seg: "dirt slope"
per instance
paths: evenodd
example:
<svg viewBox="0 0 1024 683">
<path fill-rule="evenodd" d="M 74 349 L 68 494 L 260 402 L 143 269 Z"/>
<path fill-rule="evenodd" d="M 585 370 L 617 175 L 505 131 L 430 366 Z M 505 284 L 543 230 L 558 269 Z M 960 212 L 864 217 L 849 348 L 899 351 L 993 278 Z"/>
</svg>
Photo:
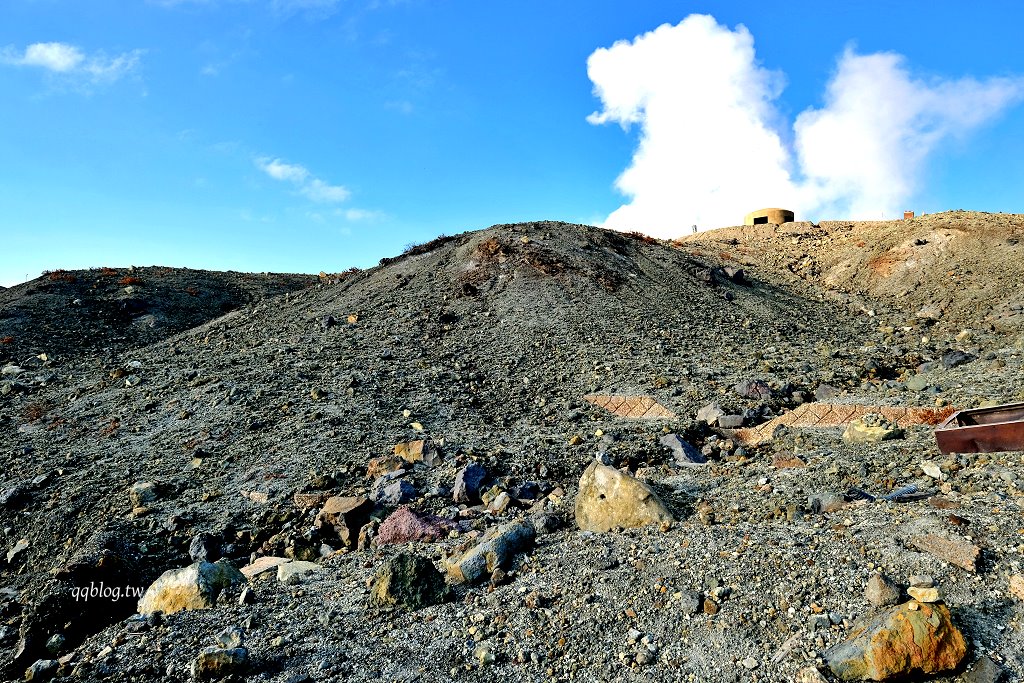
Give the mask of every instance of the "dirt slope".
<svg viewBox="0 0 1024 683">
<path fill-rule="evenodd" d="M 41 328 L 27 349 L 64 348 L 39 366 L 7 371 L 0 383 L 0 521 L 8 551 L 25 542 L 0 572 L 9 590 L 0 592 L 0 645 L 11 662 L 6 675 L 19 679 L 56 632 L 65 636 L 61 677 L 126 681 L 181 680 L 198 651 L 229 623 L 245 625 L 254 662 L 251 680 L 602 680 L 629 679 L 782 680 L 819 656 L 866 608 L 859 590 L 876 566 L 899 575 L 926 571 L 942 582 L 971 637 L 1011 653 L 1021 643 L 1000 593 L 1013 563 L 1024 559 L 1016 546 L 1020 461 L 961 457 L 943 465 L 956 474 L 954 498 L 991 558 L 982 583 L 906 546 L 906 538 L 923 530 L 948 531 L 947 516 L 921 500 L 905 505 L 851 505 L 830 518 L 812 511 L 808 496 L 859 487 L 881 494 L 905 483 L 936 489 L 920 468 L 922 458 L 937 458 L 928 428 L 908 429 L 908 439 L 867 447 L 843 443 L 837 429 L 787 436 L 757 449 L 743 449 L 693 416 L 712 400 L 753 426 L 808 400 L 820 389 L 850 403 L 934 406 L 937 401 L 975 403 L 1019 392 L 1020 353 L 1005 336 L 982 331 L 960 345 L 972 361 L 945 370 L 939 361 L 953 339 L 930 340 L 889 330 L 768 269 L 769 255 L 759 253 L 747 281 L 712 268 L 722 258 L 710 234 L 692 249 L 578 225 L 547 222 L 507 225 L 437 240 L 373 268 L 246 304 L 145 345 L 142 338 L 105 354 Z M 457 587 L 454 601 L 409 615 L 366 608 L 367 582 L 396 550 L 390 546 L 347 551 L 312 525 L 316 511 L 295 505 L 294 493 L 369 494 L 367 463 L 402 442 L 423 437 L 439 447 L 441 463 L 407 470 L 412 509 L 450 519 L 454 532 L 438 543 L 416 543 L 406 549 L 440 561 L 500 522 L 545 517 L 543 534 L 494 586 Z M 254 604 L 225 600 L 218 607 L 149 621 L 134 619 L 135 599 L 72 600 L 71 589 L 95 583 L 143 588 L 166 569 L 189 565 L 188 542 L 201 531 L 221 539 L 223 555 L 238 567 L 263 554 L 319 559 L 324 571 L 298 586 L 254 581 Z M 579 474 L 599 450 L 615 465 L 647 478 L 669 501 L 678 524 L 603 535 L 577 530 L 571 507 Z M 459 468 L 479 462 L 500 490 L 529 492 L 503 512 L 453 502 L 451 491 Z M 653 421 L 620 418 L 583 400 L 591 393 L 643 395 L 677 416 Z M 679 432 L 710 455 L 706 469 L 676 468 L 658 438 Z M 718 613 L 685 614 L 671 598 L 678 590 L 713 596 Z M 127 492 L 135 482 L 153 483 L 157 499 L 134 511 Z M 657 658 L 639 663 L 634 628 L 656 645 Z M 797 633 L 805 634 L 794 654 L 772 663 L 772 655 Z M 807 633 L 807 619 L 823 610 L 837 619 Z M 777 470 L 774 456 L 803 458 L 801 468 Z M 761 380 L 765 389 L 743 395 L 734 388 L 742 380 Z M 483 643 L 497 654 L 492 665 L 475 654 Z M 699 505 L 714 509 L 714 525 L 693 512 Z M 396 506 L 381 501 L 373 514 L 383 520 Z M 930 381 L 916 389 L 908 385 L 920 370 Z M 756 672 L 737 662 L 756 657 Z"/>
<path fill-rule="evenodd" d="M 117 352 L 155 342 L 263 298 L 310 286 L 319 280 L 314 275 L 226 273 L 159 267 L 124 269 L 60 270 L 44 274 L 35 280 L 0 291 L 0 361 L 19 362 L 42 353 L 54 356 L 77 356 L 106 349 Z"/>
<path fill-rule="evenodd" d="M 906 221 L 793 223 L 781 225 L 725 228 L 685 237 L 679 241 L 686 248 L 718 254 L 791 281 L 800 281 L 851 301 L 867 299 L 907 321 L 936 321 L 940 329 L 963 327 L 1021 330 L 1024 326 L 1024 262 L 1024 215 L 952 211 L 919 217 Z"/>
</svg>

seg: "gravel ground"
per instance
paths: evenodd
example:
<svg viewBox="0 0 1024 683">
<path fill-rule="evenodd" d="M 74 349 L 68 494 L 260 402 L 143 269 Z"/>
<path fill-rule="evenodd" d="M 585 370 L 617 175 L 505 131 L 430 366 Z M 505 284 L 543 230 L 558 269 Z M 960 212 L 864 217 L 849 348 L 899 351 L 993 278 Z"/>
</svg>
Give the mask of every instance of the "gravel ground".
<svg viewBox="0 0 1024 683">
<path fill-rule="evenodd" d="M 263 681 L 604 680 L 788 680 L 843 637 L 868 608 L 863 585 L 877 569 L 904 583 L 911 573 L 933 575 L 971 645 L 966 664 L 988 654 L 1015 681 L 1024 675 L 1018 601 L 1008 593 L 1009 576 L 1020 572 L 1021 453 L 940 455 L 929 427 L 907 427 L 906 438 L 868 445 L 844 442 L 841 428 L 790 430 L 769 443 L 748 449 L 694 418 L 711 401 L 753 426 L 822 394 L 839 403 L 973 407 L 983 402 L 1021 400 L 1021 340 L 1011 318 L 951 301 L 936 320 L 915 315 L 949 284 L 931 281 L 951 268 L 943 261 L 914 275 L 923 282 L 913 295 L 887 297 L 861 276 L 842 282 L 789 269 L 794 236 L 717 231 L 675 244 L 563 223 L 529 223 L 441 238 L 368 270 L 313 277 L 205 274 L 202 288 L 192 283 L 198 271 L 140 269 L 140 283 L 99 288 L 47 277 L 0 293 L 0 333 L 17 339 L 0 347 L 0 365 L 19 365 L 0 380 L 0 448 L 6 471 L 0 502 L 4 541 L 13 554 L 2 570 L 0 642 L 15 680 L 36 660 L 63 656 L 59 678 L 182 681 L 196 656 L 227 625 L 243 626 L 253 665 L 241 678 Z M 451 520 L 450 536 L 438 542 L 346 550 L 313 526 L 317 508 L 299 509 L 294 493 L 370 494 L 367 463 L 416 438 L 434 443 L 441 461 L 408 469 L 412 509 Z M 225 558 L 238 567 L 261 555 L 303 556 L 327 543 L 321 569 L 294 586 L 258 576 L 247 605 L 227 590 L 216 607 L 147 620 L 134 617 L 137 596 L 75 600 L 71 590 L 92 584 L 144 588 L 165 570 L 189 565 L 189 542 L 202 531 L 221 538 Z M 537 520 L 537 542 L 491 583 L 455 586 L 452 600 L 411 613 L 368 607 L 369 583 L 390 557 L 408 551 L 442 562 L 502 521 Z M 581 532 L 573 524 L 573 500 L 580 473 L 598 452 L 659 490 L 678 520 L 674 524 L 606 533 Z M 452 501 L 457 472 L 474 461 L 502 491 L 530 491 L 501 513 Z M 982 549 L 978 572 L 969 572 L 914 548 L 912 539 L 928 532 L 970 541 Z M 591 393 L 650 396 L 678 417 L 658 420 L 623 419 L 582 400 Z M 820 263 L 849 259 L 850 228 L 799 224 L 783 230 L 814 231 L 816 248 L 798 247 Z M 879 496 L 912 483 L 923 494 L 901 503 L 850 501 L 825 514 L 812 501 L 860 489 Z M 103 311 L 129 285 L 144 293 L 148 308 L 125 312 L 117 329 L 76 310 Z M 709 455 L 705 467 L 679 468 L 658 438 L 678 432 Z M 1021 217 L 968 215 L 962 230 L 1012 240 Z M 963 291 L 1008 304 L 1019 293 L 1007 283 L 997 292 L 970 284 L 987 274 L 978 264 L 962 270 Z M 741 380 L 762 380 L 771 394 L 747 399 L 732 389 Z M 152 482 L 155 499 L 136 506 L 128 491 L 136 482 Z M 155 310 L 165 317 L 159 328 L 138 320 Z M 396 506 L 381 501 L 373 515 L 383 520 Z M 66 641 L 49 654 L 44 644 L 59 632 Z M 795 457 L 806 466 L 778 468 L 774 462 Z M 900 244 L 918 233 L 916 221 L 907 223 Z M 941 480 L 924 472 L 928 462 L 941 466 Z M 717 244 L 736 239 L 728 255 Z M 722 267 L 745 266 L 745 277 Z"/>
</svg>

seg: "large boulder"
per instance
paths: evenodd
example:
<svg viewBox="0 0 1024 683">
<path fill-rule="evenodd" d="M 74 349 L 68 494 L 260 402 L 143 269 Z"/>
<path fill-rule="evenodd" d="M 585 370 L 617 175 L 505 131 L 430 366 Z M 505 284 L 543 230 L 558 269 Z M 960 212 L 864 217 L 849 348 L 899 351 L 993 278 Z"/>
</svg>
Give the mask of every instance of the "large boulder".
<svg viewBox="0 0 1024 683">
<path fill-rule="evenodd" d="M 379 607 L 398 607 L 414 610 L 443 602 L 448 599 L 451 593 L 446 585 L 444 577 L 429 559 L 408 553 L 401 553 L 387 562 L 375 579 L 371 589 L 370 604 Z"/>
<path fill-rule="evenodd" d="M 201 609 L 213 607 L 221 591 L 231 585 L 245 583 L 247 578 L 238 570 L 224 562 L 198 562 L 185 568 L 166 571 L 147 589 L 138 604 L 138 613 L 148 615 L 158 611 L 166 614 L 170 614 L 185 610 Z"/>
<path fill-rule="evenodd" d="M 673 515 L 657 495 L 647 485 L 633 477 L 612 467 L 604 465 L 595 460 L 585 470 L 580 480 L 575 509 L 576 522 L 581 530 L 604 532 L 619 528 L 629 528 L 674 521 Z"/>
<path fill-rule="evenodd" d="M 954 670 L 966 655 L 966 643 L 963 635 L 952 622 L 948 608 L 943 603 L 923 603 L 912 601 L 877 612 L 856 625 L 846 640 L 827 650 L 824 657 L 830 669 L 841 680 L 870 680 L 881 681 L 909 676 L 917 673 L 930 674 Z"/>
</svg>

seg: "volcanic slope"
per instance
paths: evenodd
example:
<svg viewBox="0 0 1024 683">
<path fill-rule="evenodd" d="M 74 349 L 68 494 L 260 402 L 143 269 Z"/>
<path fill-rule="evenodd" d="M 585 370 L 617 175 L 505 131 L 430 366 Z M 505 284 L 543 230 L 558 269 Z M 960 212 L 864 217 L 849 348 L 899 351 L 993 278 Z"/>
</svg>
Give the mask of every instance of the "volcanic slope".
<svg viewBox="0 0 1024 683">
<path fill-rule="evenodd" d="M 224 625 L 246 623 L 257 672 L 270 681 L 308 673 L 316 680 L 447 679 L 475 675 L 477 640 L 493 639 L 508 680 L 562 678 L 583 670 L 604 680 L 630 667 L 610 658 L 635 625 L 666 646 L 651 675 L 670 681 L 681 670 L 705 677 L 732 665 L 732 652 L 751 652 L 763 663 L 796 627 L 778 604 L 818 605 L 854 616 L 852 597 L 875 561 L 947 576 L 898 544 L 879 507 L 851 513 L 852 525 L 821 535 L 822 522 L 777 512 L 804 509 L 808 492 L 856 485 L 886 491 L 897 481 L 918 481 L 916 462 L 931 436 L 922 432 L 870 452 L 846 448 L 834 433 L 745 452 L 691 418 L 710 400 L 754 425 L 800 403 L 826 382 L 846 400 L 934 406 L 935 395 L 895 386 L 938 349 L 897 345 L 867 316 L 848 317 L 831 302 L 801 297 L 783 286 L 729 272 L 669 244 L 578 225 L 547 222 L 500 226 L 436 240 L 369 269 L 255 303 L 150 345 L 105 355 L 47 355 L 44 383 L 19 382 L 37 369 L 10 370 L 0 402 L 0 450 L 6 475 L 0 517 L 12 555 L 2 572 L 9 589 L 0 595 L 9 626 L 0 636 L 13 661 L 8 674 L 18 678 L 57 632 L 66 637 L 66 676 L 126 680 L 180 679 L 196 654 Z M 459 587 L 456 602 L 432 608 L 427 617 L 389 615 L 365 608 L 366 582 L 392 553 L 387 547 L 329 554 L 321 578 L 297 587 L 259 581 L 254 606 L 233 604 L 146 621 L 132 620 L 136 596 L 85 602 L 71 598 L 71 587 L 93 584 L 146 586 L 165 570 L 190 564 L 188 544 L 201 531 L 223 540 L 222 554 L 238 567 L 263 554 L 317 558 L 322 544 L 340 551 L 337 541 L 312 528 L 316 509 L 295 505 L 294 493 L 368 494 L 367 463 L 414 439 L 429 439 L 443 454 L 439 464 L 407 471 L 414 510 L 450 518 L 458 531 L 443 543 L 418 545 L 417 553 L 441 558 L 492 525 L 530 514 L 519 504 L 497 514 L 453 505 L 451 490 L 458 468 L 477 461 L 501 489 L 539 491 L 556 528 L 515 564 L 516 579 L 491 591 Z M 598 449 L 617 466 L 644 474 L 662 490 L 682 525 L 603 535 L 584 534 L 571 527 L 571 499 L 580 474 Z M 738 597 L 722 606 L 724 618 L 684 627 L 647 593 L 671 593 L 669 585 L 707 591 L 729 585 Z M 631 421 L 587 403 L 587 394 L 643 395 L 659 403 L 676 418 Z M 685 434 L 714 459 L 712 469 L 678 471 L 657 439 L 667 431 Z M 1000 626 L 970 582 L 950 595 L 971 602 L 965 615 L 978 638 L 997 638 Z M 797 473 L 774 473 L 774 448 L 801 450 L 808 466 Z M 970 350 L 1019 368 L 1016 352 L 982 338 Z M 995 375 L 958 397 L 986 400 L 1006 389 Z M 692 512 L 699 499 L 715 508 L 720 524 L 703 527 Z M 760 379 L 768 389 L 751 399 L 730 389 L 742 379 Z M 1002 544 L 1010 537 L 1003 520 L 986 518 L 977 516 Z M 537 590 L 552 609 L 524 606 L 522 591 Z M 152 484 L 140 506 L 128 493 L 137 481 Z M 832 574 L 804 568 L 809 549 Z M 374 516 L 385 517 L 395 505 L 381 502 Z M 900 521 L 927 526 L 915 512 Z M 824 639 L 840 637 L 842 617 Z"/>
<path fill-rule="evenodd" d="M 725 228 L 684 237 L 677 242 L 683 249 L 705 252 L 728 263 L 754 268 L 766 277 L 772 274 L 791 284 L 799 283 L 855 310 L 879 306 L 895 313 L 892 321 L 897 325 L 934 325 L 946 331 L 970 328 L 1020 332 L 1024 327 L 1024 225 L 1022 215 L 957 210 L 896 221 L 825 221 L 815 224 L 805 222 Z"/>
<path fill-rule="evenodd" d="M 51 271 L 35 280 L 0 291 L 0 364 L 24 362 L 28 358 L 44 353 L 65 358 L 104 351 L 115 353 L 156 342 L 261 299 L 314 285 L 319 278 L 308 275 L 228 273 L 165 267 L 133 267 Z"/>
</svg>

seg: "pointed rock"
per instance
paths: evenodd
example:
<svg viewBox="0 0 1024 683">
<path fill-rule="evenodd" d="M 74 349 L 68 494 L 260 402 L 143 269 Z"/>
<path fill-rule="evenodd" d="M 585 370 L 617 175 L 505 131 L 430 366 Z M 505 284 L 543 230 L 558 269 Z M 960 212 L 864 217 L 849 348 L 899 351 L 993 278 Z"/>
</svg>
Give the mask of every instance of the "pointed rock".
<svg viewBox="0 0 1024 683">
<path fill-rule="evenodd" d="M 901 589 L 888 577 L 883 574 L 875 573 L 869 579 L 865 591 L 865 597 L 872 606 L 877 607 L 894 605 L 898 603 L 901 595 Z"/>
<path fill-rule="evenodd" d="M 629 528 L 674 521 L 674 517 L 662 501 L 647 485 L 631 476 L 616 469 L 602 464 L 595 460 L 587 468 L 582 475 L 576 500 L 575 515 L 577 524 L 581 530 L 602 532 L 620 528 Z"/>
<path fill-rule="evenodd" d="M 855 627 L 847 639 L 826 651 L 824 657 L 833 673 L 841 680 L 870 680 L 881 681 L 918 673 L 931 674 L 955 669 L 966 654 L 966 643 L 961 631 L 952 623 L 948 608 L 942 603 L 924 604 L 912 601 L 879 612 L 867 618 Z"/>
</svg>

